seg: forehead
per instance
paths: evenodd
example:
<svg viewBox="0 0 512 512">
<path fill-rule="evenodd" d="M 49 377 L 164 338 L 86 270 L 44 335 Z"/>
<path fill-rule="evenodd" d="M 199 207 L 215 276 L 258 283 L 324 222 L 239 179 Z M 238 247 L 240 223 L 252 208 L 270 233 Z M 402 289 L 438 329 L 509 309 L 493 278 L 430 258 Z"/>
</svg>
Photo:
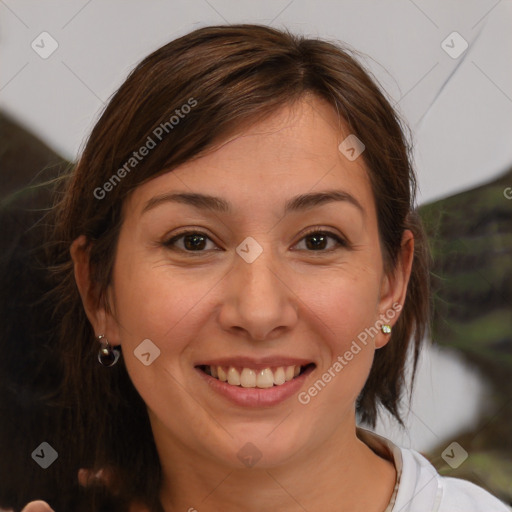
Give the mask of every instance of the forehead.
<svg viewBox="0 0 512 512">
<path fill-rule="evenodd" d="M 350 135 L 350 131 L 329 104 L 317 97 L 309 96 L 294 104 L 285 106 L 265 119 L 252 125 L 222 141 L 201 157 L 184 163 L 170 172 L 161 175 L 138 187 L 131 198 L 130 211 L 142 211 L 148 200 L 155 195 L 176 190 L 182 192 L 196 192 L 229 198 L 229 202 L 240 208 L 256 204 L 272 207 L 283 204 L 284 198 L 300 194 L 328 189 L 342 189 L 354 196 L 368 209 L 372 209 L 373 199 L 367 170 L 362 157 L 350 161 L 339 149 L 339 144 Z"/>
</svg>

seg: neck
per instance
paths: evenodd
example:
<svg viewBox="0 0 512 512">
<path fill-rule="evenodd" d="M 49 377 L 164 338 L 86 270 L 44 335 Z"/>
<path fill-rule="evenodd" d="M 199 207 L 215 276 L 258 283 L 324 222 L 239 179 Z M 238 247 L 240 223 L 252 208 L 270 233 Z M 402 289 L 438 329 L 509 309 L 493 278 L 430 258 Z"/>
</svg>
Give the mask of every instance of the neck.
<svg viewBox="0 0 512 512">
<path fill-rule="evenodd" d="M 163 472 L 163 483 L 160 496 L 163 510 L 167 512 L 183 511 L 194 512 L 240 511 L 257 512 L 267 510 L 275 512 L 336 510 L 350 512 L 383 512 L 389 503 L 396 480 L 396 471 L 393 464 L 374 453 L 370 448 L 356 437 L 355 420 L 349 423 L 350 428 L 339 428 L 321 445 L 292 458 L 287 463 L 259 468 L 257 464 L 251 468 L 236 468 L 193 452 L 168 440 L 157 439 Z"/>
</svg>

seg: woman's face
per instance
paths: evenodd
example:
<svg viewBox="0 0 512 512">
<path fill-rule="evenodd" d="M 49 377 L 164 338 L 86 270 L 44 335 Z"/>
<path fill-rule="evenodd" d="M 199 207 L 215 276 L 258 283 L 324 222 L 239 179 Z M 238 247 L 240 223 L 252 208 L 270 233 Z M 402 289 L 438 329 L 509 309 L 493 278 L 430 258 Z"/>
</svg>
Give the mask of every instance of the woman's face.
<svg viewBox="0 0 512 512">
<path fill-rule="evenodd" d="M 112 344 L 121 344 L 128 373 L 147 406 L 157 446 L 198 456 L 239 467 L 252 456 L 259 466 L 271 466 L 305 456 L 354 426 L 354 405 L 369 373 L 375 349 L 386 343 L 388 337 L 373 327 L 383 314 L 396 321 L 395 303 L 403 298 L 404 278 L 385 275 L 372 190 L 362 157 L 351 161 L 337 147 L 351 132 L 338 130 L 337 116 L 326 103 L 310 96 L 292 108 L 287 107 L 236 136 L 202 158 L 187 163 L 138 187 L 124 206 L 124 219 L 119 238 L 109 298 L 113 312 L 95 332 L 104 331 Z"/>
</svg>

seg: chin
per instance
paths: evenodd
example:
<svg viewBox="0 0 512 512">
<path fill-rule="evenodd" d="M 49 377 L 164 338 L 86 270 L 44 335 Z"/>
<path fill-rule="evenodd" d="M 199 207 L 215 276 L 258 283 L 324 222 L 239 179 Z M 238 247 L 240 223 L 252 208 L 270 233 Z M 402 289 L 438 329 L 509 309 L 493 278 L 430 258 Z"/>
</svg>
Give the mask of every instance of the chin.
<svg viewBox="0 0 512 512">
<path fill-rule="evenodd" d="M 311 443 L 303 430 L 299 431 L 291 430 L 287 419 L 283 421 L 280 425 L 278 421 L 271 423 L 267 422 L 263 425 L 256 425 L 252 424 L 236 431 L 232 430 L 233 438 L 228 438 L 224 453 L 218 455 L 225 459 L 228 464 L 237 468 L 243 466 L 264 469 L 274 468 L 287 463 L 301 451 Z"/>
</svg>

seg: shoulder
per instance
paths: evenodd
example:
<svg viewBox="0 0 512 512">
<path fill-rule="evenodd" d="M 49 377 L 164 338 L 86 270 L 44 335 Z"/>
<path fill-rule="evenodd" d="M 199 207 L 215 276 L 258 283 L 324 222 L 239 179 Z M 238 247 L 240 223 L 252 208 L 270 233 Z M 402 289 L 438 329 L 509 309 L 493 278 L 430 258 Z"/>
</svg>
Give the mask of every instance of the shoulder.
<svg viewBox="0 0 512 512">
<path fill-rule="evenodd" d="M 442 481 L 444 489 L 442 502 L 442 506 L 438 512 L 456 512 L 460 511 L 491 512 L 512 512 L 511 508 L 482 488 L 468 481 L 449 477 L 439 477 Z"/>
<path fill-rule="evenodd" d="M 456 478 L 441 476 L 427 459 L 419 453 L 411 449 L 400 448 L 403 460 L 403 469 L 401 487 L 404 483 L 402 499 L 411 503 L 418 502 L 415 506 L 403 510 L 423 510 L 431 512 L 512 512 L 511 508 L 484 489 L 468 481 Z"/>
<path fill-rule="evenodd" d="M 504 503 L 482 488 L 466 480 L 441 476 L 427 458 L 414 450 L 398 446 L 388 439 L 373 432 L 357 427 L 357 436 L 374 451 L 384 458 L 393 462 L 398 473 L 398 483 L 396 492 L 386 512 L 441 512 L 512 512 L 512 508 Z"/>
</svg>

